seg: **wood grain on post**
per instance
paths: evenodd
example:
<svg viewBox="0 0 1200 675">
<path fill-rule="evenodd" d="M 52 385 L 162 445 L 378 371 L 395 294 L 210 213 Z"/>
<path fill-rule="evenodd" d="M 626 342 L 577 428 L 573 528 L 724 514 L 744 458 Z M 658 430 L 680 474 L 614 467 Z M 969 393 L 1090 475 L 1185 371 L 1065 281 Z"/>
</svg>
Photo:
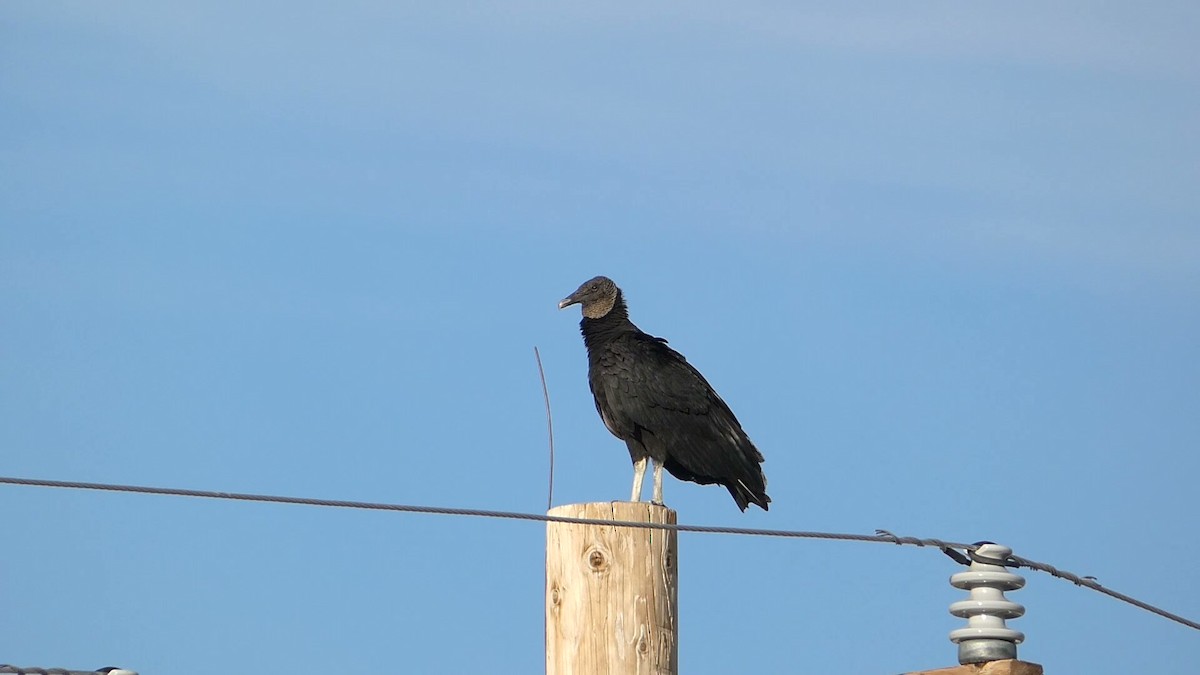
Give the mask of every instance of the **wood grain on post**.
<svg viewBox="0 0 1200 675">
<path fill-rule="evenodd" d="M 547 524 L 546 591 L 546 675 L 677 675 L 677 532 L 665 530 L 551 522 Z M 676 513 L 666 507 L 643 502 L 606 502 L 558 506 L 548 512 L 554 516 L 639 522 L 676 523 Z"/>
</svg>

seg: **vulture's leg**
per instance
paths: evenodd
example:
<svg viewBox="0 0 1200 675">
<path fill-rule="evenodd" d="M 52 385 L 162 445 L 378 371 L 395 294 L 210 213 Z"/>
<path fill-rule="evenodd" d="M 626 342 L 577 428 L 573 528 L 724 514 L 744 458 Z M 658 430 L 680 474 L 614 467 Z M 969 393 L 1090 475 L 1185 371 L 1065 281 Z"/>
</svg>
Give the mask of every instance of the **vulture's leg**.
<svg viewBox="0 0 1200 675">
<path fill-rule="evenodd" d="M 648 457 L 644 457 L 634 462 L 634 475 L 632 489 L 632 493 L 630 501 L 635 502 L 640 501 L 645 470 Z"/>
<path fill-rule="evenodd" d="M 653 467 L 653 490 L 652 503 L 660 505 L 664 505 L 663 498 L 662 473 L 663 469 L 663 465 L 656 461 L 652 461 Z"/>
</svg>

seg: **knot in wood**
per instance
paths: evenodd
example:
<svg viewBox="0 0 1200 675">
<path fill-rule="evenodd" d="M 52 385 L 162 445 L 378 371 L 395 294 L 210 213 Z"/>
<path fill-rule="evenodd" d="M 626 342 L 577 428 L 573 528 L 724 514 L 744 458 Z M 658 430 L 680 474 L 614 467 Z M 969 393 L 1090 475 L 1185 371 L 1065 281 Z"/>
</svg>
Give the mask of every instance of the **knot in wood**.
<svg viewBox="0 0 1200 675">
<path fill-rule="evenodd" d="M 590 570 L 594 573 L 602 573 L 608 570 L 609 564 L 609 556 L 607 552 L 600 548 L 592 545 L 585 553 L 587 563 Z"/>
<path fill-rule="evenodd" d="M 553 584 L 550 590 L 550 601 L 553 606 L 556 607 L 561 603 L 560 590 L 558 584 Z"/>
</svg>

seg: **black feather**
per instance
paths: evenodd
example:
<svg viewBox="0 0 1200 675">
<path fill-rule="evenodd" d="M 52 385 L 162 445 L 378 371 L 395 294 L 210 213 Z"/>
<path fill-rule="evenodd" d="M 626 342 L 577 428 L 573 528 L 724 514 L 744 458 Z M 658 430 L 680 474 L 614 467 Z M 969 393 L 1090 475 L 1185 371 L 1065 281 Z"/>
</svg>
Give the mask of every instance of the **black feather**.
<svg viewBox="0 0 1200 675">
<path fill-rule="evenodd" d="M 766 495 L 766 480 L 760 465 L 765 459 L 749 439 L 731 410 L 703 377 L 684 357 L 666 344 L 666 340 L 642 332 L 629 319 L 622 291 L 607 277 L 595 277 L 561 302 L 560 307 L 582 303 L 584 316 L 580 325 L 589 359 L 589 382 L 598 412 L 609 431 L 626 442 L 634 463 L 647 456 L 659 463 L 676 478 L 702 484 L 720 484 L 726 487 L 743 512 L 751 502 L 766 510 L 771 499 Z"/>
</svg>

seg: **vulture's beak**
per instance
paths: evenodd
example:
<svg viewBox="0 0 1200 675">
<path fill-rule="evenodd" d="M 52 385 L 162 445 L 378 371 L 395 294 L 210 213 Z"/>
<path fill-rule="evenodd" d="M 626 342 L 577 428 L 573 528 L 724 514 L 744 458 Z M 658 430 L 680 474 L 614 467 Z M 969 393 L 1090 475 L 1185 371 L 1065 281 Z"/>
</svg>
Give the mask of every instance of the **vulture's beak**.
<svg viewBox="0 0 1200 675">
<path fill-rule="evenodd" d="M 558 306 L 560 310 L 572 305 L 580 303 L 579 302 L 574 293 L 572 295 L 565 298 L 558 303 Z"/>
</svg>

